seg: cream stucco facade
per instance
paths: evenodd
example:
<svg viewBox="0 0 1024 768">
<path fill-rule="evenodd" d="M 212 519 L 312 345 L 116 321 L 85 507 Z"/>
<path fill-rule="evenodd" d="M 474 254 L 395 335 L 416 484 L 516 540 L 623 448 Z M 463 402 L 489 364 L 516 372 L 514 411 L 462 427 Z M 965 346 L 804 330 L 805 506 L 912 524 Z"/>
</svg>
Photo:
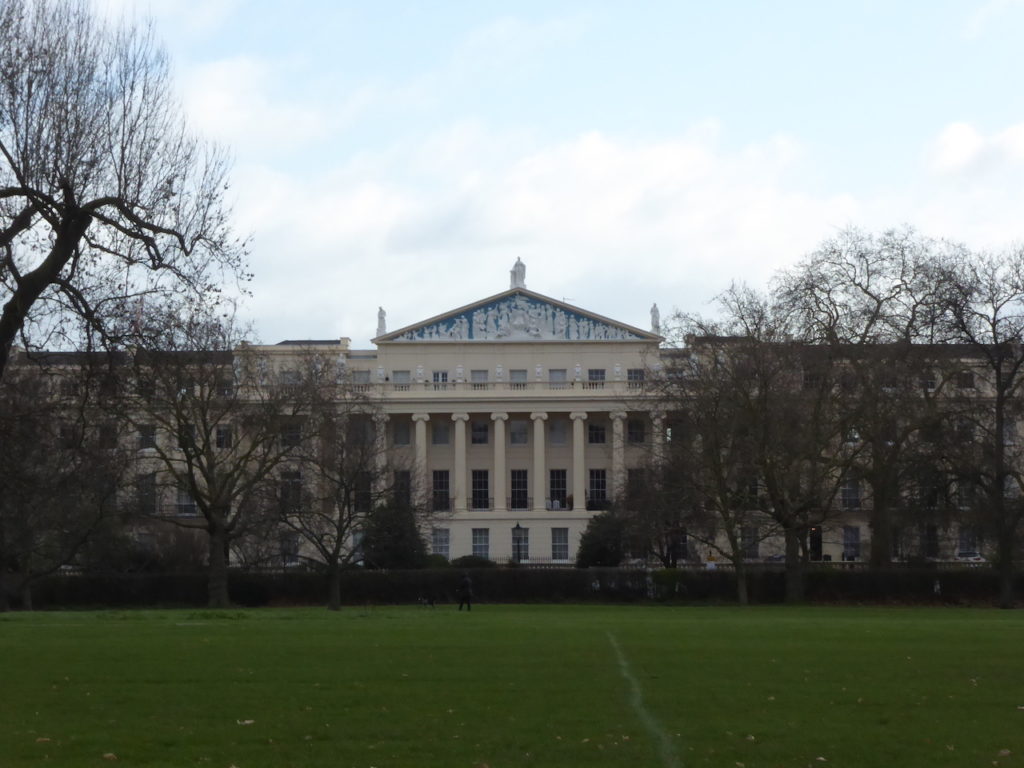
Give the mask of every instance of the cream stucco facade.
<svg viewBox="0 0 1024 768">
<path fill-rule="evenodd" d="M 502 563 L 512 558 L 535 563 L 571 563 L 587 521 L 624 487 L 628 468 L 642 465 L 662 429 L 641 400 L 644 372 L 657 358 L 662 337 L 525 289 L 522 268 L 514 272 L 509 290 L 390 333 L 385 331 L 383 309 L 373 350 L 350 349 L 345 338 L 331 350 L 345 363 L 354 386 L 368 393 L 378 408 L 377 433 L 395 467 L 408 467 L 414 496 L 433 513 L 427 537 L 430 550 L 453 558 L 474 553 Z M 319 346 L 318 342 L 288 342 L 292 345 Z"/>
</svg>

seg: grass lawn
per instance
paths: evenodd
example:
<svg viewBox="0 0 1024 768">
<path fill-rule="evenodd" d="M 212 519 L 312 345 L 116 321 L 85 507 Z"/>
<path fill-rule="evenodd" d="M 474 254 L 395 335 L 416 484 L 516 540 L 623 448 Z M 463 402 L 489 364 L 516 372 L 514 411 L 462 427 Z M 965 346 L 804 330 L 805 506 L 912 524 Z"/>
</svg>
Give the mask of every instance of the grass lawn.
<svg viewBox="0 0 1024 768">
<path fill-rule="evenodd" d="M 450 606 L 347 609 L 334 615 L 320 609 L 0 614 L 0 767 L 112 765 L 139 766 L 281 767 L 511 766 L 726 766 L 850 766 L 1024 766 L 1024 613 L 977 609 L 749 608 L 634 606 L 479 606 L 469 615 Z"/>
</svg>

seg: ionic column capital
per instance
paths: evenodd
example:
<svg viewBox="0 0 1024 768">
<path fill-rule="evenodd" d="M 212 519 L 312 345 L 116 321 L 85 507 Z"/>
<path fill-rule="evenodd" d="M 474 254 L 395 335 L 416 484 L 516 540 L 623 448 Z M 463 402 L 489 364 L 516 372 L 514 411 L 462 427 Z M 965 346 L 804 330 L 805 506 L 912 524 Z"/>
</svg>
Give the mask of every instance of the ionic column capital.
<svg viewBox="0 0 1024 768">
<path fill-rule="evenodd" d="M 430 414 L 419 413 L 417 414 L 412 414 L 412 420 L 415 422 L 426 422 L 430 420 Z"/>
<path fill-rule="evenodd" d="M 465 422 L 469 420 L 469 415 L 466 413 L 454 413 L 450 415 L 453 422 Z"/>
<path fill-rule="evenodd" d="M 575 421 L 580 420 L 580 421 L 585 420 L 588 418 L 587 412 L 571 412 L 569 415 L 571 419 Z"/>
<path fill-rule="evenodd" d="M 535 421 L 540 420 L 547 420 L 549 415 L 545 412 L 534 412 L 530 414 L 530 418 Z"/>
<path fill-rule="evenodd" d="M 503 421 L 501 422 L 507 421 L 509 417 L 507 413 L 492 413 L 490 418 L 494 421 Z"/>
<path fill-rule="evenodd" d="M 609 413 L 609 416 L 612 420 L 619 421 L 625 420 L 627 416 L 627 413 L 622 411 L 614 411 Z"/>
</svg>

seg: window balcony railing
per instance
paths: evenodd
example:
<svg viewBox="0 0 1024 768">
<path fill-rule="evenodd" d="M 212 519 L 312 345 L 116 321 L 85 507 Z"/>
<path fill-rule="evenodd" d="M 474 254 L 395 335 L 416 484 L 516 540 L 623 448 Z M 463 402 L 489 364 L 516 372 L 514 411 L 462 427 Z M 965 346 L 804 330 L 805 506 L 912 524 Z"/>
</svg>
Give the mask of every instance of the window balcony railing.
<svg viewBox="0 0 1024 768">
<path fill-rule="evenodd" d="M 508 499 L 508 509 L 513 510 L 529 510 L 532 506 L 532 499 L 524 494 L 513 494 Z"/>
<path fill-rule="evenodd" d="M 448 492 L 441 492 L 435 491 L 432 496 L 432 511 L 451 511 L 451 498 Z"/>
<path fill-rule="evenodd" d="M 610 505 L 610 501 L 606 496 L 598 494 L 591 495 L 588 495 L 586 501 L 586 511 L 600 511 L 607 510 Z"/>
<path fill-rule="evenodd" d="M 571 510 L 572 506 L 566 495 L 556 495 L 548 499 L 546 503 L 546 509 L 550 511 L 565 510 Z"/>
<path fill-rule="evenodd" d="M 486 496 L 473 494 L 470 500 L 470 508 L 476 510 L 489 510 L 493 509 L 493 498 Z"/>
</svg>

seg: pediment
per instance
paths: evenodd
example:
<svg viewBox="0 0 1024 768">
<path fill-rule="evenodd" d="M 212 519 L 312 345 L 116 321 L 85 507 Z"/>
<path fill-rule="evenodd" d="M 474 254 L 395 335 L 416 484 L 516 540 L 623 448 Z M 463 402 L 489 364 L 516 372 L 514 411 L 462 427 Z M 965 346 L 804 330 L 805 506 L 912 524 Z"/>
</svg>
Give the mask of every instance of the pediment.
<svg viewBox="0 0 1024 768">
<path fill-rule="evenodd" d="M 621 323 L 521 288 L 516 288 L 376 338 L 374 343 L 409 342 L 461 342 L 588 341 L 660 341 L 658 335 Z"/>
</svg>

